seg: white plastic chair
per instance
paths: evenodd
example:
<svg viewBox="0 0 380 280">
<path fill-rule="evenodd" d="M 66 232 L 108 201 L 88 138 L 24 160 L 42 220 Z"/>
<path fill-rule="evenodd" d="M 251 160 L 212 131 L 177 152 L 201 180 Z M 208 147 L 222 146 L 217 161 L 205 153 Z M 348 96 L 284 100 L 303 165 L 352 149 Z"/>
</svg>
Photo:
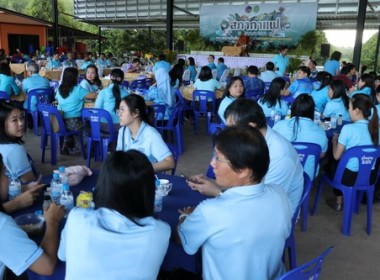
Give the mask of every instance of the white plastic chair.
<svg viewBox="0 0 380 280">
<path fill-rule="evenodd" d="M 222 74 L 219 81 L 222 83 L 225 83 L 227 78 L 229 74 L 229 69 L 225 69 Z"/>
<path fill-rule="evenodd" d="M 240 68 L 235 68 L 233 76 L 240 76 Z"/>
<path fill-rule="evenodd" d="M 217 77 L 217 73 L 218 73 L 217 69 L 213 69 L 212 72 L 213 79 L 216 79 Z"/>
<path fill-rule="evenodd" d="M 195 78 L 195 82 L 197 80 L 200 74 L 201 68 L 198 68 L 197 70 L 197 74 Z"/>
<path fill-rule="evenodd" d="M 183 72 L 182 80 L 185 81 L 189 81 L 190 79 L 190 71 L 191 70 L 187 69 Z"/>
</svg>

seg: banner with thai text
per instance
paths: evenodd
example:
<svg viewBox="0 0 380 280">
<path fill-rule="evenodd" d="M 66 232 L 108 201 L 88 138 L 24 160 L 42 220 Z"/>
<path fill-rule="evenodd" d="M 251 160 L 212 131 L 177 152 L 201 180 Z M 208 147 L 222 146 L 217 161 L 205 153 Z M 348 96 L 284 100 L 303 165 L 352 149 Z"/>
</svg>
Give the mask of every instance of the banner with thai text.
<svg viewBox="0 0 380 280">
<path fill-rule="evenodd" d="M 287 4 L 283 3 L 271 4 L 247 5 L 220 5 L 210 6 L 202 5 L 200 13 L 200 34 L 203 38 L 212 42 L 220 42 L 234 44 L 243 30 L 245 36 L 250 36 L 250 43 L 263 48 L 267 47 L 271 44 L 276 46 L 281 45 L 294 46 L 303 35 L 308 32 L 316 29 L 316 22 L 318 5 L 315 1 L 311 3 L 305 3 Z"/>
</svg>

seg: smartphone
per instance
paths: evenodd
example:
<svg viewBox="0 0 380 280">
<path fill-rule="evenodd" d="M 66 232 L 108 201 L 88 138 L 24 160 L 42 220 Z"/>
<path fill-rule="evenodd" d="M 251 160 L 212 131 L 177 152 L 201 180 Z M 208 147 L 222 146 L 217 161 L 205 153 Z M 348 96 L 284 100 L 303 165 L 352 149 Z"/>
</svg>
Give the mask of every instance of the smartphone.
<svg viewBox="0 0 380 280">
<path fill-rule="evenodd" d="M 182 173 L 180 173 L 180 176 L 184 178 L 184 179 L 190 181 L 188 182 L 198 183 L 198 182 L 192 179 L 188 176 Z"/>
</svg>

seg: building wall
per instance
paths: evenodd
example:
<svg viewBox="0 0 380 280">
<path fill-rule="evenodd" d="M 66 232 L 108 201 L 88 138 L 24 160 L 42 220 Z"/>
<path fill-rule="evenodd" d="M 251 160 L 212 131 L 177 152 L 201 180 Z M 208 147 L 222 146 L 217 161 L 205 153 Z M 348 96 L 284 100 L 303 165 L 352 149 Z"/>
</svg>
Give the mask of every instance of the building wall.
<svg viewBox="0 0 380 280">
<path fill-rule="evenodd" d="M 8 34 L 17 34 L 34 35 L 38 35 L 39 37 L 39 42 L 40 46 L 46 46 L 47 41 L 46 32 L 46 27 L 42 26 L 20 25 L 22 24 L 12 24 L 0 23 L 0 48 L 1 48 L 5 49 L 5 53 L 7 54 L 9 53 Z"/>
</svg>

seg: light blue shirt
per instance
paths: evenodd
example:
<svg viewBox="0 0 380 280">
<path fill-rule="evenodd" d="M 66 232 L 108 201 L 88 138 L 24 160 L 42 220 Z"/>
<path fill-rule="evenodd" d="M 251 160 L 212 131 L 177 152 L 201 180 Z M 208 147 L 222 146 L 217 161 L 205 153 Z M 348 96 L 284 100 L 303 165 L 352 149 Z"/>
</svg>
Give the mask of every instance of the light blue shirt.
<svg viewBox="0 0 380 280">
<path fill-rule="evenodd" d="M 77 67 L 76 61 L 74 59 L 70 60 L 66 59 L 62 64 L 63 64 L 63 67 Z"/>
<path fill-rule="evenodd" d="M 6 167 L 6 175 L 9 177 L 13 176 L 18 178 L 27 173 L 31 171 L 32 169 L 29 162 L 26 151 L 23 145 L 15 143 L 9 144 L 0 144 L 0 152 L 3 158 L 3 161 Z"/>
<path fill-rule="evenodd" d="M 225 96 L 227 97 L 224 97 L 219 106 L 218 113 L 219 116 L 223 122 L 224 123 L 226 123 L 226 121 L 224 117 L 224 113 L 228 106 L 236 100 L 234 97 L 230 96 Z"/>
<path fill-rule="evenodd" d="M 267 70 L 268 71 L 261 72 L 260 75 L 260 79 L 264 82 L 272 82 L 273 79 L 277 77 L 279 77 L 279 76 L 276 72 Z"/>
<path fill-rule="evenodd" d="M 279 133 L 290 142 L 300 142 L 313 143 L 319 145 L 322 153 L 326 153 L 328 146 L 328 140 L 325 131 L 319 126 L 315 123 L 311 119 L 303 117 L 299 117 L 297 131 L 295 131 L 295 125 L 296 117 L 292 117 L 291 119 L 287 119 L 279 121 L 273 126 L 273 130 L 277 131 Z M 304 170 L 309 176 L 309 178 L 314 179 L 315 176 L 314 171 L 315 168 L 314 163 L 314 156 L 309 157 L 304 166 Z"/>
<path fill-rule="evenodd" d="M 116 211 L 105 208 L 100 208 L 95 210 L 79 208 L 74 208 L 70 213 L 65 226 L 62 232 L 58 253 L 58 258 L 66 262 L 66 279 L 144 279 L 155 280 L 168 247 L 170 235 L 170 227 L 165 223 L 152 217 L 146 217 L 137 221 L 144 226 L 138 226 L 130 220 Z"/>
<path fill-rule="evenodd" d="M 110 113 L 113 120 L 113 123 L 119 123 L 119 118 L 116 114 L 114 109 L 115 107 L 115 98 L 113 94 L 112 89 L 116 85 L 112 84 L 107 87 L 107 88 L 100 91 L 96 99 L 94 107 L 97 108 L 103 109 L 109 112 Z M 129 92 L 125 90 L 120 86 L 120 91 L 121 99 L 130 94 L 129 93 Z"/>
<path fill-rule="evenodd" d="M 283 76 L 286 71 L 286 69 L 289 65 L 289 57 L 287 56 L 282 56 L 282 54 L 276 54 L 271 61 L 272 62 L 274 63 L 276 68 L 278 68 L 279 69 L 275 72 L 280 76 Z"/>
<path fill-rule="evenodd" d="M 353 147 L 367 145 L 373 145 L 373 144 L 368 128 L 368 120 L 360 120 L 353 123 L 347 124 L 343 126 L 341 132 L 339 136 L 338 141 L 341 145 L 345 146 L 345 151 Z M 358 172 L 359 164 L 357 158 L 353 158 L 348 161 L 346 168 L 354 172 Z"/>
<path fill-rule="evenodd" d="M 211 79 L 207 81 L 202 81 L 199 79 L 197 79 L 194 84 L 194 88 L 195 88 L 198 90 L 206 90 L 214 92 L 216 90 L 214 89 L 219 89 L 221 88 L 221 84 L 215 79 Z"/>
<path fill-rule="evenodd" d="M 315 103 L 315 110 L 319 112 L 323 112 L 326 105 L 329 100 L 330 100 L 328 96 L 328 86 L 326 86 L 320 90 L 317 90 L 319 87 L 311 92 L 311 95 Z"/>
<path fill-rule="evenodd" d="M 59 91 L 59 88 L 57 89 L 56 98 L 58 101 L 58 110 L 62 110 L 64 113 L 64 118 L 82 117 L 81 116 L 81 109 L 82 111 L 85 96 L 89 93 L 87 90 L 80 86 L 75 86 L 73 90 L 68 94 L 70 95 L 65 98 L 62 97 Z"/>
<path fill-rule="evenodd" d="M 217 68 L 214 62 L 211 62 L 206 65 L 207 66 L 212 70 L 215 69 L 217 69 Z"/>
<path fill-rule="evenodd" d="M 9 76 L 2 74 L 0 74 L 0 91 L 2 91 L 7 92 L 9 96 L 14 95 L 18 95 L 19 93 L 19 88 L 15 81 L 15 79 L 13 76 Z"/>
<path fill-rule="evenodd" d="M 84 62 L 81 66 L 80 69 L 82 70 L 86 70 L 89 65 L 93 65 L 95 64 L 91 61 L 86 61 L 88 62 Z"/>
<path fill-rule="evenodd" d="M 6 266 L 10 269 L 18 276 L 28 269 L 43 253 L 43 250 L 37 246 L 35 242 L 28 238 L 27 234 L 19 227 L 11 217 L 1 212 L 0 213 L 0 279 L 3 279 Z"/>
<path fill-rule="evenodd" d="M 327 60 L 324 65 L 324 71 L 326 71 L 330 73 L 333 77 L 336 76 L 336 72 L 337 70 L 339 74 L 340 69 L 340 65 L 339 61 L 335 60 Z"/>
<path fill-rule="evenodd" d="M 300 95 L 301 94 L 310 94 L 313 90 L 314 88 L 312 83 L 309 78 L 305 78 L 301 79 L 298 79 L 294 80 L 292 84 L 290 85 L 288 89 L 292 95 L 292 96 L 294 99 Z"/>
<path fill-rule="evenodd" d="M 350 97 L 351 99 L 354 95 L 359 94 L 364 94 L 370 96 L 372 92 L 372 89 L 369 87 L 365 87 L 352 93 Z"/>
<path fill-rule="evenodd" d="M 48 68 L 58 68 L 62 66 L 62 62 L 61 64 L 60 60 L 57 60 L 51 59 L 46 66 Z"/>
<path fill-rule="evenodd" d="M 121 127 L 119 131 L 118 136 L 117 146 L 116 150 L 121 151 L 127 151 L 131 149 L 137 150 L 145 154 L 152 163 L 160 162 L 161 161 L 172 155 L 169 149 L 163 140 L 161 135 L 156 129 L 149 125 L 144 122 L 142 122 L 139 130 L 135 140 L 132 138 L 130 130 L 128 127 Z M 123 144 L 123 136 L 124 138 L 124 147 Z"/>
<path fill-rule="evenodd" d="M 38 74 L 33 74 L 33 75 L 27 78 L 22 81 L 22 91 L 27 94 L 30 90 L 32 90 L 44 88 L 49 88 L 49 80 L 46 78 L 42 77 Z M 37 111 L 37 101 L 35 97 L 32 97 L 31 102 L 31 106 L 30 110 L 35 111 Z M 27 105 L 27 100 L 25 100 L 23 106 L 26 110 L 28 108 Z"/>
<path fill-rule="evenodd" d="M 380 125 L 380 104 L 378 104 L 376 105 L 378 117 L 379 123 Z"/>
<path fill-rule="evenodd" d="M 219 82 L 220 78 L 225 70 L 229 68 L 223 63 L 219 63 L 216 65 L 217 73 L 217 78 L 216 78 Z"/>
<path fill-rule="evenodd" d="M 106 62 L 106 67 L 114 67 L 115 65 L 114 64 L 111 60 L 107 59 Z"/>
<path fill-rule="evenodd" d="M 90 92 L 95 92 L 99 90 L 99 87 L 98 86 L 94 84 L 90 84 L 86 79 L 83 79 L 80 83 L 79 85 L 83 88 Z"/>
<path fill-rule="evenodd" d="M 292 213 L 288 198 L 284 192 L 279 186 L 261 184 L 228 188 L 221 196 L 202 201 L 177 229 L 185 252 L 189 254 L 195 254 L 200 247 L 202 247 L 202 261 L 203 279 L 208 280 L 214 279 L 223 280 L 229 280 L 233 279 L 246 280 L 251 279 L 260 280 L 277 279 L 285 270 L 282 258 L 285 241 L 290 234 Z"/>
<path fill-rule="evenodd" d="M 248 77 L 248 78 L 244 80 L 244 84 L 245 92 L 249 91 L 250 90 L 264 90 L 265 86 L 264 82 L 260 79 L 255 77 Z"/>
<path fill-rule="evenodd" d="M 170 72 L 171 68 L 171 64 L 166 61 L 159 61 L 154 65 L 153 70 L 155 73 L 158 69 L 162 68 L 167 70 L 167 72 Z"/>
<path fill-rule="evenodd" d="M 194 66 L 193 65 L 189 65 L 187 69 L 190 70 L 190 79 L 191 81 L 195 81 L 195 80 L 197 73 L 197 72 Z"/>
<path fill-rule="evenodd" d="M 270 163 L 268 171 L 264 178 L 264 183 L 269 185 L 276 184 L 281 186 L 287 194 L 292 206 L 292 212 L 293 214 L 300 201 L 303 192 L 304 186 L 303 169 L 298 157 L 298 155 L 292 144 L 278 133 L 268 126 L 267 129 L 265 139 L 268 146 L 270 159 Z"/>
<path fill-rule="evenodd" d="M 96 61 L 96 65 L 104 67 L 108 66 L 107 65 L 107 63 L 105 59 L 97 59 Z"/>
<path fill-rule="evenodd" d="M 281 100 L 274 105 L 276 106 L 269 107 L 269 106 L 268 102 L 265 103 L 264 104 L 260 98 L 257 102 L 260 107 L 262 108 L 264 113 L 266 117 L 270 117 L 271 113 L 272 110 L 276 112 L 281 114 L 281 116 L 286 116 L 289 109 L 287 102 L 283 100 Z"/>
<path fill-rule="evenodd" d="M 342 98 L 336 98 L 334 99 L 329 99 L 329 101 L 327 103 L 323 112 L 323 115 L 326 117 L 337 116 L 342 115 L 343 122 L 344 121 L 351 121 L 348 111 L 344 105 Z"/>
</svg>

